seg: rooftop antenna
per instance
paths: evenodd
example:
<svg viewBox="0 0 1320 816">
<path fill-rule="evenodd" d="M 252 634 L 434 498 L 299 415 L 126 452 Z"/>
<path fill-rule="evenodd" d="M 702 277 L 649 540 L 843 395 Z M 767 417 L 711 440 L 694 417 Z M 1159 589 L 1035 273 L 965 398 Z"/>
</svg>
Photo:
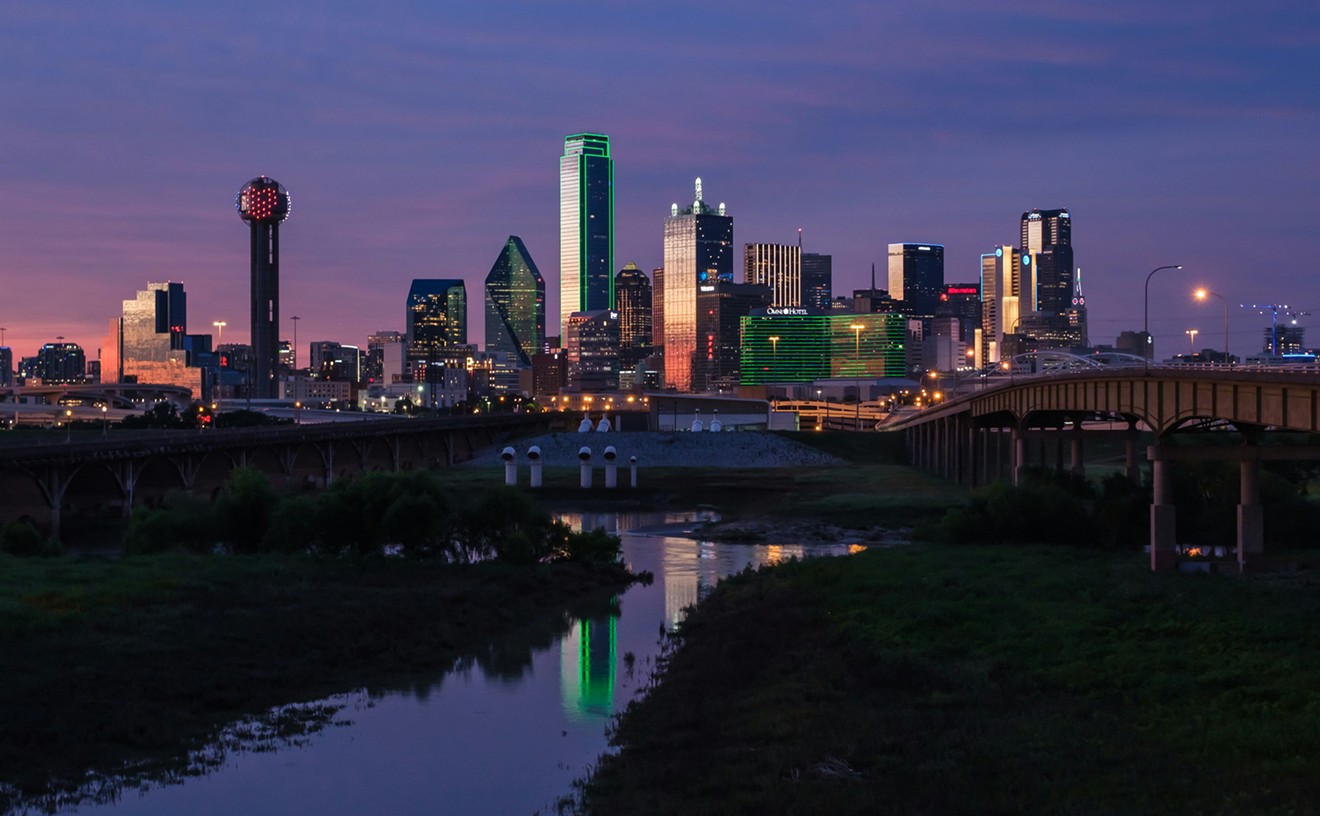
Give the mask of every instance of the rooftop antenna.
<svg viewBox="0 0 1320 816">
<path fill-rule="evenodd" d="M 872 295 L 874 295 L 875 289 L 875 264 L 876 263 L 872 262 L 871 267 L 871 276 L 870 287 Z"/>
<path fill-rule="evenodd" d="M 802 246 L 802 232 L 803 232 L 802 228 L 798 228 L 797 231 L 798 244 L 797 245 L 800 253 Z"/>
</svg>

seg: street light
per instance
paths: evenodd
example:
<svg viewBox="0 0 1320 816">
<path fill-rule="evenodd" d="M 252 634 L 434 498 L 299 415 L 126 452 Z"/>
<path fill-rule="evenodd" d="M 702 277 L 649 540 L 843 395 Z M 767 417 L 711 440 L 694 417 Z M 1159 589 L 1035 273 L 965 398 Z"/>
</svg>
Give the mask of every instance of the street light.
<svg viewBox="0 0 1320 816">
<path fill-rule="evenodd" d="M 293 324 L 293 357 L 292 368 L 295 379 L 296 378 L 298 369 L 297 362 L 297 335 L 298 323 L 301 319 L 300 316 L 294 315 L 290 318 Z"/>
<path fill-rule="evenodd" d="M 1192 327 L 1184 332 L 1189 335 L 1189 349 L 1190 355 L 1195 356 L 1195 351 L 1194 346 L 1195 342 L 1194 338 L 1200 331 Z"/>
<path fill-rule="evenodd" d="M 777 344 L 781 337 L 777 335 L 773 335 L 768 337 L 769 342 L 771 342 L 772 346 L 772 352 L 775 357 L 777 357 Z"/>
<path fill-rule="evenodd" d="M 854 364 L 856 365 L 855 384 L 856 393 L 854 430 L 860 429 L 860 406 L 861 400 L 860 381 L 860 377 L 863 366 L 860 357 L 860 332 L 866 328 L 864 324 L 856 323 L 852 323 L 849 328 L 854 331 L 855 337 L 855 357 Z"/>
<path fill-rule="evenodd" d="M 1153 352 L 1148 322 L 1149 312 L 1149 287 L 1150 279 L 1158 272 L 1165 269 L 1182 269 L 1182 265 L 1164 265 L 1154 268 L 1146 277 L 1144 289 L 1144 300 L 1143 337 L 1147 347 L 1143 349 L 1144 368 L 1148 372 L 1150 354 Z"/>
<path fill-rule="evenodd" d="M 108 426 L 107 405 L 103 404 L 102 403 L 101 410 L 103 417 L 103 436 L 108 436 Z"/>
<path fill-rule="evenodd" d="M 1204 288 L 1200 288 L 1195 291 L 1194 295 L 1197 300 L 1204 301 L 1209 297 L 1213 297 L 1219 299 L 1223 307 L 1224 361 L 1231 364 L 1231 357 L 1228 347 L 1228 305 L 1226 300 L 1222 295 Z"/>
</svg>

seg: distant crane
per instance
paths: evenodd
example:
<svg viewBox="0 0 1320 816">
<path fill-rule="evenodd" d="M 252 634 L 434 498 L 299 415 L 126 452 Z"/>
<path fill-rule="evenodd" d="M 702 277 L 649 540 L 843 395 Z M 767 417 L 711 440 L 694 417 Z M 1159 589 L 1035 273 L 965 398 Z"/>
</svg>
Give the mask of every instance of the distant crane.
<svg viewBox="0 0 1320 816">
<path fill-rule="evenodd" d="M 1278 319 L 1281 312 L 1288 319 L 1292 325 L 1296 325 L 1298 318 L 1305 316 L 1310 316 L 1311 312 L 1293 310 L 1288 304 L 1241 304 L 1242 308 L 1256 309 L 1260 314 L 1270 313 L 1271 317 L 1271 338 L 1270 355 L 1279 356 L 1278 329 Z"/>
</svg>

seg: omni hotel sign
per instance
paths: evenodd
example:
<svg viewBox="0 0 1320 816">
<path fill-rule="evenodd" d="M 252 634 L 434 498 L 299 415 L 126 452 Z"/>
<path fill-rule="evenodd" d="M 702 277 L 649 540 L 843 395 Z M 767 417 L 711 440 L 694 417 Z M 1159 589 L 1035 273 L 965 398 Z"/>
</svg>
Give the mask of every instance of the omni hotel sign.
<svg viewBox="0 0 1320 816">
<path fill-rule="evenodd" d="M 767 316 L 807 316 L 812 314 L 811 310 L 801 307 L 767 307 L 764 311 Z"/>
</svg>

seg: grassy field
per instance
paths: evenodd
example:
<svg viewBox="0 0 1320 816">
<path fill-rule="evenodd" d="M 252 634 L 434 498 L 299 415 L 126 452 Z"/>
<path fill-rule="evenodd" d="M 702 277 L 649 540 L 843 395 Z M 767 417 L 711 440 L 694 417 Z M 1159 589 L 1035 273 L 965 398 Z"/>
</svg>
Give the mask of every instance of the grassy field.
<svg viewBox="0 0 1320 816">
<path fill-rule="evenodd" d="M 620 753 L 604 760 L 584 788 L 587 813 L 797 813 L 1314 813 L 1320 809 L 1314 790 L 1320 758 L 1320 591 L 1314 574 L 1252 577 L 1150 573 L 1139 556 L 1059 547 L 952 547 L 915 545 L 793 564 L 729 579 L 693 612 L 672 644 L 659 684 L 620 718 L 614 737 Z"/>
<path fill-rule="evenodd" d="M 599 602 L 628 581 L 621 567 L 567 564 L 516 567 L 494 563 L 460 566 L 387 559 L 316 559 L 288 556 L 219 557 L 159 555 L 124 559 L 0 559 L 0 647 L 4 655 L 0 681 L 0 813 L 13 806 L 12 795 L 34 796 L 72 787 L 88 773 L 137 766 L 143 775 L 179 773 L 186 750 L 201 746 L 221 725 L 272 707 L 374 684 L 408 686 L 417 677 L 434 679 L 460 657 L 484 656 L 496 636 L 522 632 L 548 646 L 571 604 Z M 502 667 L 530 662 L 530 644 L 525 655 L 495 655 Z"/>
</svg>

